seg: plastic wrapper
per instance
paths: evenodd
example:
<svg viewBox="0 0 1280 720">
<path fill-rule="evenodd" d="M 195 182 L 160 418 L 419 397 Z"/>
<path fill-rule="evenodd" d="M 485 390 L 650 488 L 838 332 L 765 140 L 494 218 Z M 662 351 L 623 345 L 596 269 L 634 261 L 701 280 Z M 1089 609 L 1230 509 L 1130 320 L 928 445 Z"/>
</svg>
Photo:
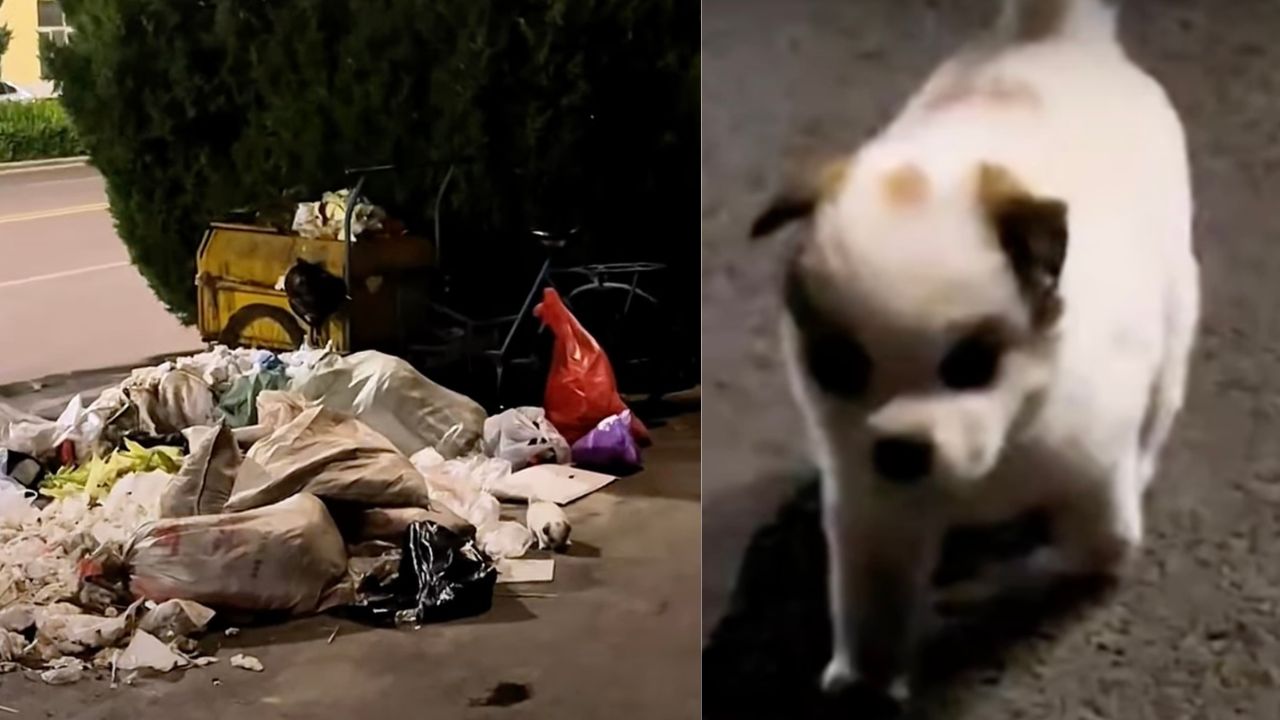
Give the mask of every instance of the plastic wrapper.
<svg viewBox="0 0 1280 720">
<path fill-rule="evenodd" d="M 36 493 L 15 482 L 0 478 L 0 528 L 17 528 L 37 517 L 39 513 L 32 503 Z"/>
<path fill-rule="evenodd" d="M 291 228 L 302 237 L 345 240 L 344 232 L 349 190 L 344 189 L 323 193 L 320 201 L 299 203 L 296 208 Z M 361 201 L 356 203 L 352 211 L 351 227 L 352 241 L 357 240 L 366 230 L 380 230 L 385 219 L 385 213 L 380 207 Z"/>
<path fill-rule="evenodd" d="M 364 351 L 344 357 L 331 353 L 295 353 L 285 359 L 296 364 L 291 373 L 290 390 L 308 399 L 321 401 L 327 408 L 352 415 L 389 440 L 399 452 L 409 457 L 424 448 L 434 448 L 447 459 L 469 454 L 480 449 L 486 413 L 479 403 L 431 381 L 402 359 L 374 351 Z"/>
<path fill-rule="evenodd" d="M 117 656 L 116 665 L 118 669 L 127 671 L 131 670 L 146 669 L 167 672 L 179 667 L 183 667 L 189 664 L 187 658 L 175 652 L 159 639 L 145 630 L 139 629 L 134 635 L 127 647 Z"/>
<path fill-rule="evenodd" d="M 599 421 L 628 409 L 618 392 L 615 376 L 608 358 L 601 347 L 572 314 L 553 288 L 545 288 L 543 301 L 533 309 L 535 314 L 555 335 L 552 359 L 546 387 L 544 405 L 548 419 L 571 444 L 592 430 Z M 648 431 L 634 415 L 631 420 L 631 429 L 638 441 L 648 443 Z"/>
<path fill-rule="evenodd" d="M 241 490 L 237 487 L 224 509 L 229 512 L 267 505 L 299 492 L 307 492 L 325 499 L 358 503 L 373 507 L 431 507 L 427 485 L 412 463 L 385 438 L 358 420 L 319 405 L 311 406 L 291 394 L 269 391 L 259 395 L 259 412 L 265 423 L 276 428 L 270 435 L 253 446 L 246 457 L 264 470 L 271 480 L 264 485 Z"/>
<path fill-rule="evenodd" d="M 485 454 L 508 461 L 514 471 L 533 465 L 547 463 L 567 464 L 570 459 L 570 447 L 567 441 L 551 423 L 542 408 L 532 407 L 522 407 L 508 410 L 487 419 L 484 425 Z"/>
<path fill-rule="evenodd" d="M 168 642 L 178 637 L 203 631 L 215 615 L 215 611 L 198 603 L 188 600 L 179 600 L 175 599 L 163 602 L 144 611 L 138 623 L 138 629 L 149 633 Z"/>
<path fill-rule="evenodd" d="M 491 608 L 497 572 L 494 562 L 475 546 L 474 542 L 434 522 L 413 523 L 404 534 L 398 571 L 390 578 L 379 581 L 370 576 L 370 585 L 359 588 L 361 599 L 348 609 L 352 617 L 381 625 L 404 623 L 428 624 L 483 614 Z"/>
<path fill-rule="evenodd" d="M 219 399 L 218 406 L 224 417 L 226 423 L 233 428 L 249 426 L 258 423 L 256 400 L 262 391 L 286 389 L 289 382 L 283 366 L 277 361 L 272 367 L 247 374 L 236 379 Z"/>
<path fill-rule="evenodd" d="M 178 471 L 181 461 L 181 452 L 178 448 L 163 446 L 146 448 L 130 441 L 125 441 L 126 449 L 112 453 L 106 458 L 95 457 L 77 467 L 65 467 L 43 479 L 39 491 L 41 495 L 57 498 L 83 494 L 91 502 L 102 502 L 120 478 L 131 473 L 158 471 L 173 473 Z"/>
<path fill-rule="evenodd" d="M 629 409 L 621 413 L 604 419 L 587 434 L 574 443 L 572 450 L 573 461 L 576 465 L 587 468 L 610 469 L 636 469 L 642 467 L 640 450 L 630 430 L 631 422 Z"/>
<path fill-rule="evenodd" d="M 124 551 L 129 587 L 135 596 L 158 602 L 174 599 L 192 600 L 210 607 L 255 611 L 285 610 L 294 614 L 317 612 L 351 601 L 351 594 L 346 580 L 347 556 L 342 536 L 320 500 L 311 494 L 299 494 L 273 505 L 237 513 L 159 520 L 140 528 Z"/>
</svg>

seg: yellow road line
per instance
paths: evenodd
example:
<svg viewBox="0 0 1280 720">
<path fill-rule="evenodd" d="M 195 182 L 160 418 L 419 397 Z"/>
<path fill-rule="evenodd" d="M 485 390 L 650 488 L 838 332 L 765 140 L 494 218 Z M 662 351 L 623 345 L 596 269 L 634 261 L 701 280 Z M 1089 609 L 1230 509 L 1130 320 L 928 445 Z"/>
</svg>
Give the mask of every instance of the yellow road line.
<svg viewBox="0 0 1280 720">
<path fill-rule="evenodd" d="M 28 221 L 104 210 L 109 207 L 108 203 L 103 202 L 63 208 L 22 213 L 4 216 L 0 216 L 0 224 Z"/>
</svg>

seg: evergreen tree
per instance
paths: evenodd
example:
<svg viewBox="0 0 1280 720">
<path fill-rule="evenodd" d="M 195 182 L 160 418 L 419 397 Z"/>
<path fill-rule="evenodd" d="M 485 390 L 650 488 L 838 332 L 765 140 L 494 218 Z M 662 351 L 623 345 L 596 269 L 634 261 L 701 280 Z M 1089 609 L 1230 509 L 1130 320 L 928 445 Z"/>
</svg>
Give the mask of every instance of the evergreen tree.
<svg viewBox="0 0 1280 720">
<path fill-rule="evenodd" d="M 450 164 L 456 168 L 443 214 L 445 259 L 462 285 L 477 289 L 477 296 L 507 310 L 531 282 L 529 263 L 541 250 L 526 237 L 529 227 L 582 225 L 585 239 L 576 260 L 645 259 L 672 264 L 684 302 L 698 302 L 698 3 L 693 0 L 295 0 L 62 0 L 74 32 L 68 45 L 43 49 L 65 105 L 104 178 L 117 228 L 141 272 L 170 310 L 189 322 L 194 316 L 194 256 L 206 225 L 239 208 L 266 208 L 344 186 L 346 167 L 393 163 L 403 170 L 370 183 L 370 194 L 418 233 L 430 234 L 434 197 Z"/>
</svg>

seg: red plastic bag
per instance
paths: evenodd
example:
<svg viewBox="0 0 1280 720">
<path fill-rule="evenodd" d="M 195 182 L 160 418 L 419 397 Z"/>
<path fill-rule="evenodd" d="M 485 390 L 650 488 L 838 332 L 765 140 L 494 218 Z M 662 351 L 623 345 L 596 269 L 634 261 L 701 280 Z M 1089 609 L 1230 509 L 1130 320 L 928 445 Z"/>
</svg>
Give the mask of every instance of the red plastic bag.
<svg viewBox="0 0 1280 720">
<path fill-rule="evenodd" d="M 571 445 L 592 430 L 602 420 L 628 409 L 618 393 L 615 377 L 607 356 L 596 341 L 575 318 L 553 288 L 545 288 L 542 302 L 535 307 L 534 314 L 554 333 L 555 341 L 544 401 L 546 416 Z M 633 436 L 642 446 L 650 442 L 648 431 L 632 412 L 630 428 Z"/>
</svg>

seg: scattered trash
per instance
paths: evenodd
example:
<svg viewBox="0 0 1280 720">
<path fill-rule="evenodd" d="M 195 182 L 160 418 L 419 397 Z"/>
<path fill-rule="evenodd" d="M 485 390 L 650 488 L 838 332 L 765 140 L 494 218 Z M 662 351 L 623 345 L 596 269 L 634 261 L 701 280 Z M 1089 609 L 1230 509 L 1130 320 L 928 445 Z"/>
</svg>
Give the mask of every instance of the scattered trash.
<svg viewBox="0 0 1280 720">
<path fill-rule="evenodd" d="M 43 466 L 34 458 L 27 454 L 0 447 L 0 478 L 6 478 L 14 481 L 25 489 L 34 489 L 45 474 Z"/>
<path fill-rule="evenodd" d="M 463 536 L 475 536 L 475 527 L 451 511 L 443 508 L 434 509 L 418 508 L 358 508 L 348 510 L 335 503 L 329 503 L 328 508 L 349 542 L 387 541 L 398 542 L 403 536 L 408 527 L 415 522 L 432 521 L 442 525 Z"/>
<path fill-rule="evenodd" d="M 0 479 L 0 528 L 5 527 L 17 528 L 30 521 L 38 515 L 38 511 L 34 506 L 32 502 L 36 496 L 35 492 L 27 489 L 15 482 Z"/>
<path fill-rule="evenodd" d="M 160 503 L 158 517 L 172 518 L 221 513 L 230 497 L 243 459 L 231 430 L 224 424 L 213 426 L 198 426 L 186 429 L 185 434 L 189 441 L 190 453 L 183 461 L 174 478 L 164 490 Z"/>
<path fill-rule="evenodd" d="M 229 658 L 230 665 L 234 667 L 254 672 L 264 672 L 264 667 L 260 660 L 254 656 L 243 654 L 235 654 Z"/>
<path fill-rule="evenodd" d="M 50 685 L 58 685 L 71 684 L 83 680 L 85 667 L 83 661 L 73 657 L 61 657 L 49 663 L 49 668 L 40 674 L 41 680 Z"/>
<path fill-rule="evenodd" d="M 146 610 L 138 624 L 139 630 L 150 633 L 164 640 L 169 641 L 203 631 L 215 615 L 215 611 L 199 603 L 188 600 L 170 599 Z"/>
<path fill-rule="evenodd" d="M 130 571 L 129 586 L 136 596 L 159 602 L 179 598 L 219 607 L 242 610 L 286 610 L 296 614 L 318 612 L 350 601 L 350 588 L 346 582 L 347 554 L 342 538 L 321 501 L 311 494 L 299 494 L 275 504 L 244 512 L 158 520 L 141 527 L 125 550 L 126 563 Z"/>
<path fill-rule="evenodd" d="M 405 533 L 398 570 L 389 580 L 371 587 L 360 587 L 362 597 L 348 609 L 355 618 L 383 625 L 406 623 L 426 624 L 479 615 L 490 610 L 497 573 L 494 564 L 473 542 L 436 523 L 426 522 L 412 524 Z"/>
<path fill-rule="evenodd" d="M 631 410 L 625 410 L 602 420 L 592 430 L 572 445 L 572 456 L 574 463 L 580 466 L 590 468 L 629 470 L 641 467 L 640 450 L 630 430 Z"/>
<path fill-rule="evenodd" d="M 491 457 L 500 458 L 509 462 L 512 470 L 519 470 L 532 465 L 548 463 L 568 463 L 570 459 L 570 446 L 565 439 L 547 419 L 544 409 L 535 407 L 522 407 L 509 410 L 488 418 L 484 424 L 485 453 Z"/>
<path fill-rule="evenodd" d="M 271 480 L 266 485 L 236 491 L 224 507 L 225 512 L 234 512 L 267 505 L 303 491 L 328 500 L 349 501 L 377 507 L 430 507 L 428 488 L 413 464 L 383 437 L 355 418 L 309 403 L 294 395 L 275 391 L 261 393 L 258 400 L 260 415 L 275 429 L 271 435 L 255 444 L 246 456 L 264 469 Z"/>
<path fill-rule="evenodd" d="M 187 665 L 189 660 L 175 652 L 149 632 L 139 629 L 134 635 L 128 646 L 117 656 L 116 665 L 119 669 L 126 670 L 148 669 L 165 672 Z"/>
<path fill-rule="evenodd" d="M 156 471 L 171 473 L 177 472 L 181 462 L 181 452 L 178 448 L 164 447 L 145 448 L 131 441 L 125 440 L 126 450 L 114 452 L 106 459 L 94 457 L 80 467 L 65 467 L 45 479 L 41 484 L 39 493 L 48 497 L 61 498 L 84 494 L 91 503 L 101 502 L 121 477 L 133 473 Z"/>
<path fill-rule="evenodd" d="M 585 435 L 600 421 L 627 409 L 618 392 L 616 380 L 609 360 L 600 346 L 571 313 L 554 288 L 545 288 L 542 302 L 534 308 L 534 314 L 553 332 L 555 339 L 544 403 L 547 417 L 558 431 L 572 444 Z M 631 431 L 640 443 L 649 442 L 648 431 L 638 419 L 631 416 Z"/>
<path fill-rule="evenodd" d="M 526 516 L 526 524 L 536 540 L 539 549 L 549 549 L 557 551 L 565 551 L 570 543 L 571 524 L 563 510 L 555 503 L 544 501 L 534 501 L 529 504 Z"/>
<path fill-rule="evenodd" d="M 552 502 L 561 505 L 566 505 L 597 491 L 618 479 L 616 475 L 610 475 L 583 469 L 561 465 L 541 465 L 528 468 L 513 474 L 510 479 L 512 486 L 528 489 L 531 497 Z"/>
<path fill-rule="evenodd" d="M 534 537 L 531 531 L 524 525 L 518 522 L 510 521 L 500 521 L 494 526 L 477 531 L 477 539 L 480 549 L 491 558 L 517 558 L 523 556 L 534 543 Z"/>
<path fill-rule="evenodd" d="M 582 427 L 576 438 L 600 451 L 619 445 L 616 435 L 648 437 L 617 397 L 607 359 L 566 310 L 561 318 L 545 301 L 539 311 L 557 333 L 558 366 L 548 383 L 548 409 L 520 407 L 489 418 L 478 404 L 429 380 L 401 359 L 371 351 L 341 357 L 328 348 L 277 355 L 268 351 L 214 347 L 210 351 L 139 369 L 88 405 L 75 396 L 54 422 L 0 404 L 0 673 L 31 668 L 48 684 L 68 684 L 110 670 L 110 685 L 133 684 L 140 671 L 167 672 L 216 664 L 219 658 L 201 655 L 197 641 L 219 610 L 308 614 L 338 608 L 375 625 L 432 623 L 481 614 L 491 609 L 496 583 L 547 583 L 554 579 L 554 558 L 522 558 L 531 547 L 564 549 L 571 529 L 560 505 L 599 489 L 617 478 L 565 466 L 574 453 L 555 417 Z M 504 682 L 491 705 L 518 703 L 529 696 L 528 687 Z M 502 519 L 502 501 L 529 503 L 524 523 Z M 239 653 L 229 660 L 236 668 L 263 672 L 259 659 Z M 570 359 L 566 346 L 584 342 L 585 355 Z M 508 597 L 555 597 L 554 593 L 507 592 Z M 338 625 L 325 640 L 331 645 L 341 631 Z"/>
<path fill-rule="evenodd" d="M 261 392 L 272 390 L 285 390 L 288 386 L 288 379 L 283 364 L 276 360 L 274 364 L 268 368 L 258 369 L 233 381 L 229 388 L 219 399 L 218 406 L 227 425 L 232 428 L 237 428 L 255 425 L 258 421 L 257 399 Z"/>
<path fill-rule="evenodd" d="M 309 400 L 318 401 L 331 410 L 351 414 L 388 440 L 401 454 L 411 456 L 424 448 L 434 448 L 447 460 L 480 450 L 486 413 L 478 403 L 428 379 L 401 358 L 373 351 L 363 351 L 344 357 L 331 353 L 296 359 L 286 355 L 286 362 L 302 362 L 292 372 L 291 390 Z"/>
<path fill-rule="evenodd" d="M 507 682 L 501 682 L 489 691 L 488 695 L 482 698 L 472 698 L 469 702 L 470 707 L 509 707 L 525 701 L 532 697 L 531 687 L 526 684 Z"/>
<path fill-rule="evenodd" d="M 15 661 L 22 657 L 28 644 L 27 639 L 21 634 L 7 630 L 0 630 L 0 662 L 6 663 Z"/>
<path fill-rule="evenodd" d="M 0 712 L 4 712 L 12 714 L 19 714 L 19 711 L 13 708 L 4 705 L 0 705 Z"/>
<path fill-rule="evenodd" d="M 555 561 L 551 558 L 521 558 L 517 559 L 505 559 L 498 561 L 497 566 L 498 575 L 497 584 L 522 583 L 540 583 L 553 581 Z"/>
<path fill-rule="evenodd" d="M 292 223 L 292 230 L 305 238 L 323 238 L 339 240 L 345 240 L 344 231 L 349 192 L 347 189 L 323 193 L 320 201 L 298 203 Z M 385 212 L 378 206 L 359 200 L 351 212 L 351 239 L 355 241 L 368 230 L 379 230 L 386 219 Z"/>
</svg>

